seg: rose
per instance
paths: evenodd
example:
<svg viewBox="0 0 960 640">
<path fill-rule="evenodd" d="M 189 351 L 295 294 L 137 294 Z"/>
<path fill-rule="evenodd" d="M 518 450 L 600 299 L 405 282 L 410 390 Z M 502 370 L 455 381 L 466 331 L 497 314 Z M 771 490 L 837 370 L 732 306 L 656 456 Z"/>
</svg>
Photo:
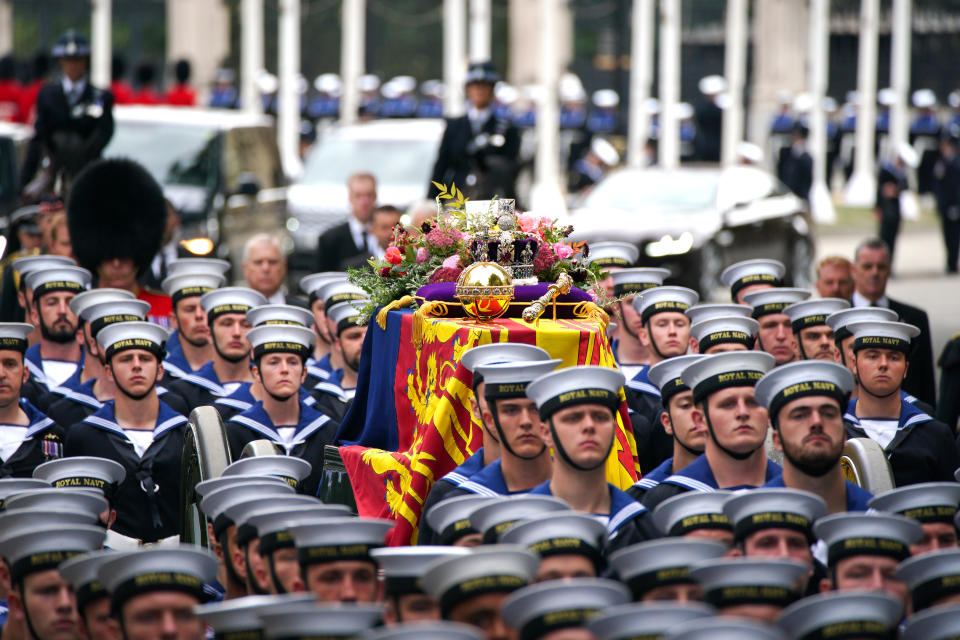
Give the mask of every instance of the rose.
<svg viewBox="0 0 960 640">
<path fill-rule="evenodd" d="M 539 218 L 538 217 L 528 213 L 518 215 L 517 219 L 520 229 L 520 230 L 526 233 L 532 233 L 537 230 Z"/>
<path fill-rule="evenodd" d="M 460 267 L 460 254 L 453 254 L 442 261 L 442 265 L 444 268 L 453 269 Z"/>
<path fill-rule="evenodd" d="M 563 260 L 570 258 L 574 252 L 570 246 L 560 242 L 551 245 L 551 247 L 558 259 Z"/>
<path fill-rule="evenodd" d="M 403 259 L 403 255 L 398 248 L 394 246 L 391 246 L 386 249 L 385 259 L 389 262 L 395 265 L 397 265 L 401 263 Z"/>
<path fill-rule="evenodd" d="M 426 261 L 428 257 L 428 252 L 426 248 L 421 247 L 417 249 L 415 261 L 418 263 L 422 263 Z"/>
</svg>

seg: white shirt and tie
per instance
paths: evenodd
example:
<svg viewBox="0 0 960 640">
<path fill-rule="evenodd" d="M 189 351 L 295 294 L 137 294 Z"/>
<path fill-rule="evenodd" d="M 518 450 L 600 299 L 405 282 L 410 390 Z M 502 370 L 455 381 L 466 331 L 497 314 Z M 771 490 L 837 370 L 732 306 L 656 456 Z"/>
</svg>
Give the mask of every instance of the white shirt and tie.
<svg viewBox="0 0 960 640">
<path fill-rule="evenodd" d="M 359 221 L 354 215 L 348 216 L 348 224 L 355 246 L 361 249 L 366 249 L 373 257 L 382 258 L 385 256 L 385 250 L 380 246 L 379 242 L 367 228 L 364 224 Z"/>
<path fill-rule="evenodd" d="M 86 85 L 86 78 L 80 78 L 75 82 L 64 76 L 61 80 L 63 91 L 68 103 L 71 107 L 78 103 L 85 89 Z"/>
</svg>

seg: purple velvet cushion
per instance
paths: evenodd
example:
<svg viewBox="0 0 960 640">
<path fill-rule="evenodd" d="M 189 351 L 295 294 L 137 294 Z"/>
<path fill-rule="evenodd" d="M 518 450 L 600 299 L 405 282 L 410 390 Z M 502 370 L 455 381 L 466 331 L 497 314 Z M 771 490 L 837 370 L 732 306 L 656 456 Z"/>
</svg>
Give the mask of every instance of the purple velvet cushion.
<svg viewBox="0 0 960 640">
<path fill-rule="evenodd" d="M 455 296 L 456 283 L 438 283 L 424 286 L 419 289 L 416 295 L 429 301 L 458 302 Z M 548 283 L 542 283 L 535 285 L 515 286 L 513 303 L 529 303 L 544 295 L 547 291 Z M 557 302 L 572 303 L 593 301 L 591 295 L 573 286 L 569 294 L 561 294 L 556 300 Z"/>
</svg>

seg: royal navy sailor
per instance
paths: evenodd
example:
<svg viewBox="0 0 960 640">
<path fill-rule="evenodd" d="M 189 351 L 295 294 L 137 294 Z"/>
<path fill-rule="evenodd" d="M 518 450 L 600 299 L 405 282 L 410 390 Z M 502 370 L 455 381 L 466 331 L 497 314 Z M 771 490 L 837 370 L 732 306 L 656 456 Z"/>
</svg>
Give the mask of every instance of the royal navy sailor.
<svg viewBox="0 0 960 640">
<path fill-rule="evenodd" d="M 782 286 L 786 268 L 781 262 L 771 259 L 752 259 L 738 262 L 724 269 L 720 277 L 722 285 L 730 288 L 731 298 L 734 303 L 745 304 L 744 296 L 749 293 L 765 289 Z"/>
<path fill-rule="evenodd" d="M 874 497 L 869 504 L 871 508 L 881 512 L 895 513 L 912 518 L 919 522 L 923 529 L 923 539 L 910 547 L 911 554 L 916 555 L 944 549 L 950 549 L 958 547 L 957 520 L 958 506 L 960 502 L 960 482 L 935 482 L 933 483 L 920 483 L 887 491 Z"/>
<path fill-rule="evenodd" d="M 752 307 L 752 317 L 759 322 L 756 349 L 767 352 L 775 358 L 777 366 L 799 359 L 797 342 L 790 317 L 784 310 L 787 306 L 805 300 L 811 296 L 809 291 L 801 289 L 779 287 L 757 290 L 744 295 L 745 302 Z"/>
<path fill-rule="evenodd" d="M 850 302 L 837 298 L 820 298 L 798 302 L 788 306 L 782 311 L 789 316 L 801 359 L 813 359 L 836 363 L 839 357 L 836 349 L 833 330 L 825 320 L 834 313 L 850 308 Z"/>
<path fill-rule="evenodd" d="M 225 285 L 226 279 L 224 275 L 230 264 L 221 260 L 194 258 L 186 258 L 169 263 L 169 274 L 162 283 L 162 288 L 171 299 L 172 309 L 170 320 L 173 329 L 167 344 L 167 357 L 163 364 L 166 372 L 175 379 L 195 373 L 213 358 L 210 329 L 205 311 L 200 301 L 202 295 Z"/>
<path fill-rule="evenodd" d="M 593 617 L 608 608 L 629 602 L 629 592 L 624 585 L 614 580 L 599 578 L 574 578 L 561 582 L 551 582 L 529 585 L 511 594 L 504 603 L 502 613 L 504 619 L 517 633 L 519 640 L 543 640 L 560 637 L 576 637 L 576 632 L 586 633 L 586 624 Z"/>
</svg>

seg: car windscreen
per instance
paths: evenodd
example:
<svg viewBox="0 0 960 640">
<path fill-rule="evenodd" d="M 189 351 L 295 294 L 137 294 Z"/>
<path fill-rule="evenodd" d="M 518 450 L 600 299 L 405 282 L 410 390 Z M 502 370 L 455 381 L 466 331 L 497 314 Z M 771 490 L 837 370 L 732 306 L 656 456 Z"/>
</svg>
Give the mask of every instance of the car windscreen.
<svg viewBox="0 0 960 640">
<path fill-rule="evenodd" d="M 206 186 L 216 181 L 216 129 L 208 126 L 153 122 L 118 121 L 113 137 L 103 153 L 103 157 L 127 157 L 141 162 L 160 184 L 171 185 Z"/>
<path fill-rule="evenodd" d="M 379 184 L 396 185 L 421 184 L 426 192 L 437 150 L 436 140 L 384 139 L 347 139 L 333 136 L 318 142 L 307 159 L 300 183 L 313 186 L 326 185 L 343 185 L 351 174 L 362 171 L 374 174 Z"/>
<path fill-rule="evenodd" d="M 614 209 L 626 211 L 655 210 L 661 212 L 688 212 L 701 211 L 714 205 L 717 191 L 718 174 L 693 172 L 665 172 L 653 171 L 621 171 L 604 178 L 590 193 L 583 204 L 586 209 Z"/>
</svg>

